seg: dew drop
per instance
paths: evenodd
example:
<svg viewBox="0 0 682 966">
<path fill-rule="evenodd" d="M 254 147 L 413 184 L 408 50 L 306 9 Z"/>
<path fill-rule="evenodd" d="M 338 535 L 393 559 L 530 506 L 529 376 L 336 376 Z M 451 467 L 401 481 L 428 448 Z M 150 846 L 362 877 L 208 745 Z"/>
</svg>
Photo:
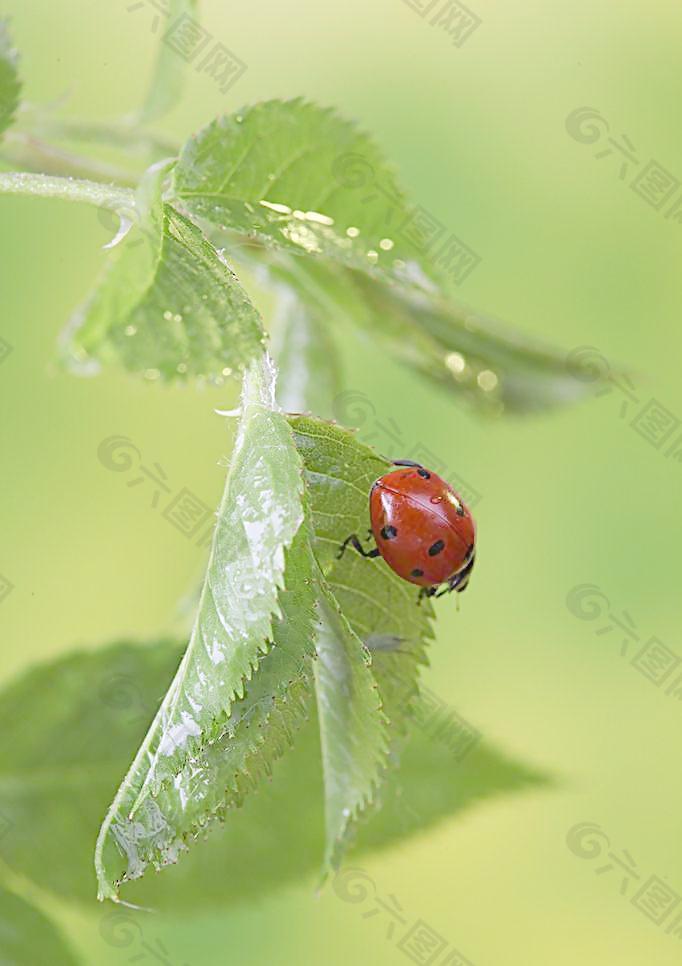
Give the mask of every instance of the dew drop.
<svg viewBox="0 0 682 966">
<path fill-rule="evenodd" d="M 384 238 L 380 240 L 379 245 L 380 248 L 385 251 L 390 251 L 394 246 L 394 241 L 388 238 Z"/>
<path fill-rule="evenodd" d="M 360 235 L 360 231 L 356 226 L 351 226 L 347 228 L 346 233 L 350 238 L 356 238 Z"/>
<path fill-rule="evenodd" d="M 334 219 L 321 213 L 314 211 L 309 211 L 304 214 L 307 220 L 331 227 L 334 223 Z"/>
<path fill-rule="evenodd" d="M 173 320 L 173 314 L 171 311 L 167 310 L 163 312 L 163 316 L 164 320 L 169 321 Z"/>
<path fill-rule="evenodd" d="M 430 499 L 430 503 L 435 504 L 439 504 L 443 501 L 443 497 L 441 496 L 432 496 Z"/>
<path fill-rule="evenodd" d="M 445 363 L 448 369 L 456 375 L 462 373 L 466 367 L 466 362 L 463 356 L 457 352 L 450 352 L 445 358 Z"/>
<path fill-rule="evenodd" d="M 482 390 L 489 392 L 495 389 L 498 384 L 498 377 L 493 371 L 485 369 L 478 373 L 477 379 L 477 383 Z"/>
<path fill-rule="evenodd" d="M 153 368 L 149 368 L 144 371 L 144 378 L 151 381 L 158 379 L 161 375 L 160 370 Z"/>
<path fill-rule="evenodd" d="M 265 200 L 260 200 L 260 205 L 280 214 L 291 214 L 291 209 L 289 206 L 282 204 L 269 202 Z"/>
<path fill-rule="evenodd" d="M 124 331 L 126 336 L 131 337 L 135 335 L 138 331 L 136 325 L 127 325 Z"/>
<path fill-rule="evenodd" d="M 368 260 L 375 264 L 378 260 L 378 254 L 376 250 L 369 250 L 367 253 Z"/>
</svg>

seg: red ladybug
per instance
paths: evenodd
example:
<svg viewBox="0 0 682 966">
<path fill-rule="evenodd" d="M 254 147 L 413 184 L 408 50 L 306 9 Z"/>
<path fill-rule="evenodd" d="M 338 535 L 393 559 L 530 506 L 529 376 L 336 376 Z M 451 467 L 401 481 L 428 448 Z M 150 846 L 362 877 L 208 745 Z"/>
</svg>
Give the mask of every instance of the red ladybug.
<svg viewBox="0 0 682 966">
<path fill-rule="evenodd" d="M 393 463 L 401 468 L 385 474 L 373 484 L 370 494 L 370 508 L 371 532 L 378 546 L 366 552 L 356 534 L 352 534 L 343 542 L 338 554 L 340 558 L 349 544 L 365 557 L 382 557 L 393 571 L 402 578 L 421 587 L 418 599 L 466 589 L 475 559 L 475 523 L 468 508 L 450 485 L 440 477 L 419 464 L 404 460 Z M 448 585 L 437 593 L 441 584 Z"/>
</svg>

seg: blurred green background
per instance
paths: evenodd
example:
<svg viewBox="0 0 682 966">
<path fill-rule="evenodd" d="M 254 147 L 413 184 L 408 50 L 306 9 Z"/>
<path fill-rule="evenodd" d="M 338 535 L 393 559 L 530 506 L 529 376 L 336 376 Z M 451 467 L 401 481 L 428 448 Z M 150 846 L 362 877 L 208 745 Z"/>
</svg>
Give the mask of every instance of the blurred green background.
<svg viewBox="0 0 682 966">
<path fill-rule="evenodd" d="M 229 4 L 204 0 L 202 24 L 247 63 L 248 71 L 225 96 L 206 75 L 189 70 L 186 98 L 159 130 L 179 141 L 221 112 L 261 98 L 303 95 L 338 108 L 377 135 L 414 198 L 481 255 L 481 263 L 460 287 L 463 299 L 567 348 L 595 345 L 610 362 L 632 368 L 635 397 L 623 417 L 619 389 L 574 408 L 532 419 L 482 422 L 350 336 L 345 346 L 346 387 L 368 395 L 375 409 L 360 431 L 392 456 L 430 452 L 480 492 L 478 569 L 458 612 L 453 599 L 442 600 L 426 683 L 508 753 L 557 776 L 557 787 L 494 800 L 362 864 L 384 894 L 394 894 L 410 921 L 422 917 L 477 966 L 679 964 L 682 945 L 666 931 L 682 904 L 658 927 L 630 900 L 653 874 L 682 896 L 682 780 L 677 764 L 682 708 L 666 691 L 677 670 L 658 686 L 631 663 L 641 644 L 656 636 L 679 657 L 681 466 L 630 425 L 651 398 L 682 419 L 680 297 L 681 225 L 643 199 L 629 183 L 651 158 L 682 179 L 682 131 L 672 110 L 678 89 L 682 8 L 671 2 L 577 0 L 570 4 L 469 0 L 482 23 L 460 48 L 402 0 Z M 201 572 L 205 554 L 165 522 L 142 487 L 133 490 L 97 460 L 97 445 L 113 433 L 131 437 L 147 461 L 161 464 L 173 488 L 187 486 L 212 506 L 218 501 L 230 442 L 214 409 L 234 406 L 236 390 L 165 389 L 109 371 L 92 381 L 61 374 L 52 365 L 57 335 L 107 256 L 100 248 L 110 237 L 94 210 L 48 201 L 0 200 L 0 336 L 14 347 L 0 367 L 2 477 L 0 571 L 15 587 L 0 605 L 3 684 L 25 668 L 80 647 L 95 648 L 118 637 L 148 637 L 168 628 Z M 96 119 L 118 116 L 139 105 L 156 51 L 152 4 L 97 0 L 4 0 L 22 60 L 26 98 L 39 103 L 68 95 L 66 113 Z M 380 920 L 307 882 L 251 905 L 184 919 L 149 918 L 148 940 L 162 942 L 173 965 L 409 963 Z M 99 931 L 104 911 L 94 903 L 89 909 L 56 908 L 62 926 L 87 963 L 128 963 L 134 951 L 109 945 Z M 603 826 L 620 861 L 628 849 L 641 877 L 621 896 L 621 871 L 577 857 L 566 845 L 567 830 L 586 820 Z M 586 104 L 602 112 L 616 141 L 628 134 L 638 159 L 622 180 L 618 151 L 596 160 L 596 147 L 569 137 L 565 117 Z M 584 582 L 601 587 L 615 615 L 631 614 L 641 641 L 622 658 L 619 628 L 597 635 L 609 620 L 581 621 L 566 606 L 567 593 Z M 405 451 L 380 428 L 393 418 Z"/>
</svg>

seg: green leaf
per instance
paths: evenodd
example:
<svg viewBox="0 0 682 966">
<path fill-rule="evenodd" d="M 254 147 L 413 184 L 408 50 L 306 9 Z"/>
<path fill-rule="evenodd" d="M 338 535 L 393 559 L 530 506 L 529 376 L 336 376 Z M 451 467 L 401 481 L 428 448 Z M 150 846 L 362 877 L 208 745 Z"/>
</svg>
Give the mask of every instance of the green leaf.
<svg viewBox="0 0 682 966">
<path fill-rule="evenodd" d="M 48 963 L 52 966 L 75 966 L 79 962 L 68 947 L 56 926 L 39 910 L 24 899 L 0 887 L 0 962 L 5 966 L 34 966 L 38 963 Z"/>
<path fill-rule="evenodd" d="M 426 663 L 425 649 L 432 636 L 431 623 L 433 608 L 427 600 L 417 607 L 417 589 L 398 577 L 382 560 L 367 559 L 349 551 L 337 560 L 337 552 L 344 539 L 353 532 L 363 538 L 369 527 L 369 495 L 372 483 L 390 468 L 390 463 L 354 437 L 352 432 L 314 417 L 290 416 L 289 420 L 305 469 L 305 479 L 312 512 L 316 557 L 345 618 L 356 635 L 365 643 L 374 639 L 393 639 L 400 642 L 399 648 L 373 651 L 372 672 L 379 687 L 381 702 L 393 735 L 404 734 L 413 703 L 417 695 L 419 666 Z"/>
<path fill-rule="evenodd" d="M 167 7 L 167 15 L 163 28 L 163 34 L 145 103 L 139 115 L 140 122 L 146 124 L 153 122 L 167 114 L 179 102 L 184 86 L 186 61 L 167 41 L 165 35 L 166 31 L 176 26 L 181 19 L 185 22 L 189 20 L 197 24 L 198 5 L 197 0 L 169 0 Z"/>
<path fill-rule="evenodd" d="M 117 795 L 101 831 L 96 857 L 101 896 L 114 896 L 118 877 L 110 872 L 116 852 L 111 839 L 127 858 L 123 872 L 128 879 L 140 876 L 150 860 L 159 865 L 175 861 L 185 839 L 211 816 L 241 800 L 242 788 L 256 784 L 256 774 L 281 752 L 280 732 L 288 727 L 274 715 L 276 738 L 265 739 L 262 750 L 268 760 L 261 764 L 247 728 L 254 717 L 257 728 L 274 706 L 282 681 L 274 672 L 285 671 L 307 676 L 313 630 L 312 564 L 306 527 L 297 543 L 292 547 L 304 521 L 302 468 L 286 418 L 274 409 L 274 373 L 266 361 L 253 364 L 245 378 L 240 423 L 195 623 L 186 653 L 157 715 Z M 267 664 L 268 653 L 279 644 L 278 629 L 287 654 Z M 286 589 L 291 596 L 291 608 L 285 612 L 281 593 Z M 234 765 L 247 772 L 244 782 L 234 770 Z M 266 667 L 267 688 L 258 680 Z M 225 790 L 230 779 L 235 787 Z"/>
<path fill-rule="evenodd" d="M 88 371 L 96 361 L 119 361 L 131 372 L 142 372 L 149 378 L 182 379 L 203 378 L 219 382 L 263 352 L 264 336 L 260 316 L 225 261 L 192 222 L 169 205 L 160 203 L 161 181 L 151 189 L 145 181 L 137 195 L 142 217 L 112 255 L 102 280 L 68 326 L 64 339 L 67 357 Z M 138 217 L 139 212 L 123 213 L 124 217 Z"/>
<path fill-rule="evenodd" d="M 170 681 L 184 648 L 180 641 L 164 640 L 144 645 L 119 642 L 95 651 L 76 653 L 33 668 L 0 692 L 0 856 L 11 868 L 60 898 L 92 903 L 95 883 L 92 852 L 101 818 Z M 137 880 L 126 887 L 126 899 L 161 910 L 175 908 L 185 911 L 248 901 L 301 879 L 311 884 L 318 870 L 325 840 L 319 732 L 313 702 L 310 721 L 298 732 L 293 749 L 276 765 L 272 781 L 261 785 L 206 842 L 198 839 L 180 863 L 158 875 Z M 374 811 L 360 830 L 353 857 L 397 844 L 452 819 L 481 802 L 517 790 L 546 786 L 547 778 L 481 742 L 459 763 L 446 746 L 416 727 L 402 750 L 400 763 L 382 785 L 382 810 Z M 279 652 L 273 647 L 265 661 Z"/>
<path fill-rule="evenodd" d="M 324 863 L 325 873 L 339 866 L 349 832 L 360 814 L 371 804 L 387 766 L 388 754 L 388 738 L 377 688 L 371 670 L 369 653 L 348 623 L 322 577 L 320 605 L 322 619 L 317 639 L 316 689 L 324 781 L 326 841 Z"/>
<path fill-rule="evenodd" d="M 151 792 L 144 788 L 137 797 L 126 786 L 112 808 L 110 818 L 104 825 L 97 860 L 100 897 L 114 896 L 120 882 L 141 877 L 150 862 L 157 868 L 176 862 L 192 840 L 216 820 L 225 821 L 229 810 L 241 806 L 247 795 L 272 773 L 273 764 L 289 749 L 297 730 L 306 718 L 312 686 L 314 599 L 308 536 L 302 527 L 286 555 L 286 585 L 277 598 L 281 616 L 274 617 L 269 652 L 260 660 L 257 671 L 245 686 L 243 697 L 235 701 L 218 737 L 205 743 L 189 757 L 175 775 Z"/>
<path fill-rule="evenodd" d="M 0 20 L 0 136 L 11 123 L 18 106 L 21 88 L 17 67 L 18 55 L 12 45 L 6 20 Z"/>
<path fill-rule="evenodd" d="M 565 353 L 546 347 L 467 307 L 447 294 L 453 286 L 446 245 L 431 251 L 419 228 L 428 212 L 408 202 L 384 156 L 369 137 L 331 111 L 301 100 L 264 102 L 213 122 L 186 144 L 174 173 L 173 191 L 190 214 L 212 224 L 214 229 L 246 235 L 263 247 L 250 247 L 245 257 L 268 264 L 297 291 L 316 317 L 365 328 L 401 361 L 478 408 L 494 414 L 530 411 L 584 397 L 591 389 L 569 369 Z"/>
<path fill-rule="evenodd" d="M 342 383 L 338 359 L 338 352 L 332 336 L 321 315 L 314 312 L 309 304 L 299 298 L 294 288 L 290 286 L 278 286 L 277 308 L 273 320 L 272 352 L 278 367 L 277 396 L 279 404 L 287 412 L 311 412 L 326 418 L 332 417 L 334 401 L 342 390 Z"/>
<path fill-rule="evenodd" d="M 191 215 L 203 218 L 215 225 L 240 231 L 270 246 L 297 254 L 317 255 L 371 272 L 394 274 L 403 259 L 415 256 L 415 250 L 407 238 L 385 239 L 394 215 L 397 224 L 407 216 L 407 206 L 390 167 L 372 140 L 333 111 L 298 99 L 289 101 L 269 100 L 216 120 L 187 142 L 175 170 L 173 191 Z M 379 193 L 369 204 L 365 192 L 354 187 L 347 167 L 355 157 L 379 184 L 386 186 L 394 207 L 387 209 L 386 198 Z"/>
</svg>

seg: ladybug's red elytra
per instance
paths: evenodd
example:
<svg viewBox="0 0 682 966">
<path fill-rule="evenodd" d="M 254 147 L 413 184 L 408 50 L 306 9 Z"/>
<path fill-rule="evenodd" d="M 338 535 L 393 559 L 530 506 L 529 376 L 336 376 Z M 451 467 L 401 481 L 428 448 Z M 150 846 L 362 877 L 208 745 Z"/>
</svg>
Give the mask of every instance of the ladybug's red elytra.
<svg viewBox="0 0 682 966">
<path fill-rule="evenodd" d="M 461 592 L 466 588 L 474 565 L 476 528 L 470 512 L 460 497 L 448 483 L 436 474 L 411 461 L 394 461 L 398 468 L 377 479 L 371 488 L 369 501 L 371 528 L 370 535 L 376 540 L 376 547 L 368 551 L 364 549 L 356 534 L 349 535 L 340 547 L 338 557 L 342 556 L 349 544 L 365 557 L 382 557 L 391 569 L 402 578 L 421 587 L 418 600 L 454 591 Z"/>
</svg>

